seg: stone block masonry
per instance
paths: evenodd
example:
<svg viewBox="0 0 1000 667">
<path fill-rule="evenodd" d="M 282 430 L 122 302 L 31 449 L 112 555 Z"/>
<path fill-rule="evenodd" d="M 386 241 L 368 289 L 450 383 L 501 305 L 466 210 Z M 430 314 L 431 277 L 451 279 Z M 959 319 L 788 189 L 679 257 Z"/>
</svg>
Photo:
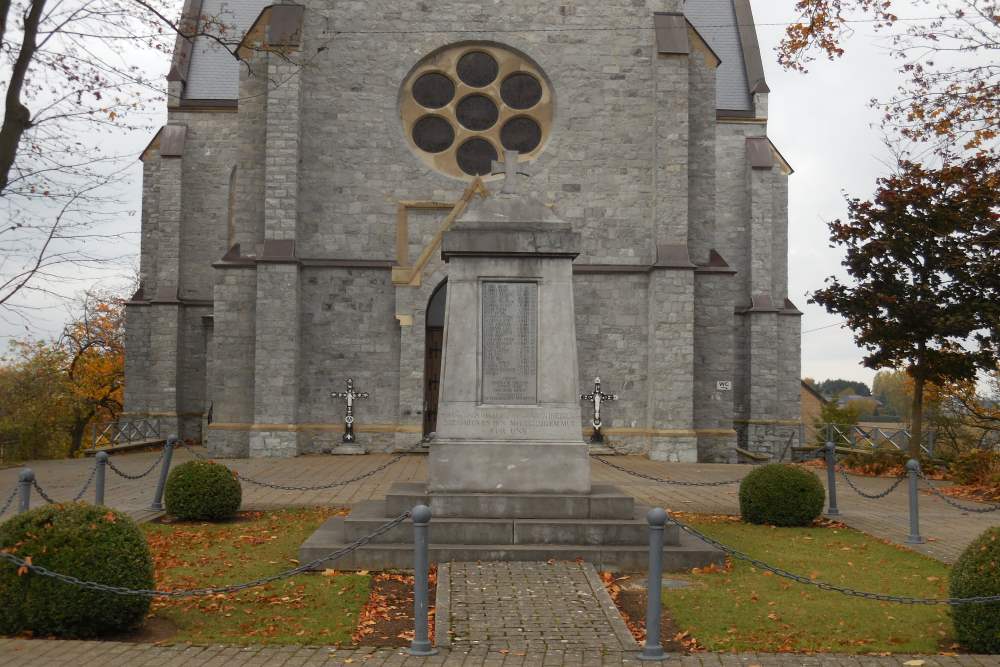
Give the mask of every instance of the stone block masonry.
<svg viewBox="0 0 1000 667">
<path fill-rule="evenodd" d="M 788 422 L 798 416 L 798 312 L 787 300 L 787 164 L 759 149 L 752 164 L 747 141 L 767 141 L 766 94 L 723 88 L 735 80 L 722 72 L 744 56 L 737 30 L 714 26 L 663 45 L 654 31 L 654 12 L 684 12 L 681 0 L 587 0 L 567 5 L 518 0 L 503 3 L 413 0 L 334 3 L 306 0 L 300 37 L 271 52 L 265 41 L 288 26 L 257 26 L 264 43 L 239 69 L 239 99 L 207 102 L 182 99 L 168 109 L 170 126 L 186 129 L 181 155 L 161 155 L 155 142 L 144 155 L 141 290 L 128 309 L 126 411 L 172 420 L 184 435 L 205 440 L 217 456 L 287 456 L 330 449 L 340 436 L 344 407 L 328 397 L 349 376 L 373 398 L 357 406 L 358 443 L 372 451 L 411 448 L 423 438 L 429 379 L 426 304 L 450 273 L 436 245 L 443 220 L 471 183 L 443 174 L 406 138 L 400 112 L 401 88 L 414 68 L 454 45 L 503 47 L 541 73 L 552 96 L 553 119 L 520 187 L 571 225 L 582 241 L 573 276 L 580 393 L 599 376 L 622 400 L 607 407 L 604 430 L 614 447 L 672 461 L 731 461 L 740 424 Z M 409 264 L 426 252 L 432 259 L 409 282 L 392 282 L 400 246 L 409 250 Z M 402 202 L 434 204 L 411 214 L 409 232 L 399 231 Z M 580 403 L 579 430 L 585 436 L 591 417 Z M 452 105 L 477 91 L 458 85 Z M 747 100 L 740 109 L 720 106 L 720 100 Z M 460 127 L 453 141 L 464 142 L 470 134 Z"/>
</svg>

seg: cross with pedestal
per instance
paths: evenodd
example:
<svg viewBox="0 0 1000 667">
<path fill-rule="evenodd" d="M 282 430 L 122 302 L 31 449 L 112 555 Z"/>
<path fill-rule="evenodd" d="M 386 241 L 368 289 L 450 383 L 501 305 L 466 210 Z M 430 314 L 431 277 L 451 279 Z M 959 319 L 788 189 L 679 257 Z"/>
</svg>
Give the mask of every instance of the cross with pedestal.
<svg viewBox="0 0 1000 667">
<path fill-rule="evenodd" d="M 345 429 L 343 439 L 343 443 L 355 443 L 354 426 L 355 419 L 353 413 L 354 401 L 367 399 L 371 396 L 366 392 L 356 392 L 354 388 L 354 383 L 353 378 L 348 378 L 346 382 L 347 390 L 344 392 L 334 392 L 330 394 L 332 398 L 345 400 L 346 404 L 346 414 L 344 419 Z"/>
<path fill-rule="evenodd" d="M 518 192 L 517 175 L 528 177 L 531 176 L 528 166 L 523 164 L 519 164 L 518 159 L 520 155 L 518 151 L 506 150 L 504 156 L 504 162 L 493 161 L 492 166 L 491 175 L 505 174 L 505 178 L 501 193 L 506 194 L 514 194 Z"/>
<path fill-rule="evenodd" d="M 601 408 L 604 401 L 615 401 L 619 400 L 619 396 L 615 394 L 606 394 L 602 392 L 602 385 L 600 377 L 595 378 L 595 385 L 593 393 L 581 395 L 581 400 L 593 402 L 594 410 L 594 414 L 592 422 L 595 431 L 591 437 L 590 442 L 594 444 L 601 444 L 605 442 L 602 430 Z"/>
</svg>

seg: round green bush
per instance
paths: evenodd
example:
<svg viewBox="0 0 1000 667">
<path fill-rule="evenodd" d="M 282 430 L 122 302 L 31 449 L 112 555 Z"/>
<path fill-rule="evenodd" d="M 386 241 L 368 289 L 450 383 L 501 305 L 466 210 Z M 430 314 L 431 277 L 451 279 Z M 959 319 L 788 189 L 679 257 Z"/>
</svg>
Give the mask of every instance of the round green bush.
<svg viewBox="0 0 1000 667">
<path fill-rule="evenodd" d="M 176 467 L 169 475 L 165 489 L 165 499 L 166 509 L 169 514 L 183 520 L 208 521 L 216 521 L 228 519 L 234 516 L 240 507 L 242 499 L 241 485 L 235 474 L 225 466 L 211 461 L 191 461 Z"/>
<path fill-rule="evenodd" d="M 795 466 L 773 464 L 757 468 L 745 477 L 740 486 L 740 509 L 744 521 L 755 524 L 770 525 L 782 527 L 809 526 L 820 516 L 823 510 L 825 495 L 824 487 L 813 473 Z"/>
<path fill-rule="evenodd" d="M 963 598 L 1000 595 L 1000 527 L 994 527 L 987 530 L 965 550 L 953 567 L 950 578 L 950 595 L 954 598 Z M 1000 604 L 966 605 L 953 607 L 952 614 L 957 637 L 961 644 L 969 650 L 986 654 L 1000 653 Z"/>
<path fill-rule="evenodd" d="M 75 503 L 44 506 L 16 516 L 0 524 L 0 548 L 32 563 L 82 580 L 135 589 L 154 588 L 154 567 L 148 546 L 142 532 L 129 517 L 108 508 Z M 150 606 L 150 598 L 119 595 L 90 591 L 33 573 L 20 574 L 12 564 L 0 562 L 0 633 L 9 635 L 30 632 L 35 636 L 53 636 L 78 639 L 99 637 L 133 631 L 141 626 Z"/>
</svg>

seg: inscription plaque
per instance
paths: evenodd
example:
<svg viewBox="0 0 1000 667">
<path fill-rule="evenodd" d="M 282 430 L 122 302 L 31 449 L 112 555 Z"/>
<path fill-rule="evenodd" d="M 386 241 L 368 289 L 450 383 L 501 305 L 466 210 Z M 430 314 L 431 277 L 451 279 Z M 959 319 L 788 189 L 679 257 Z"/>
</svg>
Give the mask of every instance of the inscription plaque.
<svg viewBox="0 0 1000 667">
<path fill-rule="evenodd" d="M 482 403 L 498 405 L 537 405 L 537 323 L 538 284 L 526 282 L 485 282 L 482 287 Z"/>
</svg>

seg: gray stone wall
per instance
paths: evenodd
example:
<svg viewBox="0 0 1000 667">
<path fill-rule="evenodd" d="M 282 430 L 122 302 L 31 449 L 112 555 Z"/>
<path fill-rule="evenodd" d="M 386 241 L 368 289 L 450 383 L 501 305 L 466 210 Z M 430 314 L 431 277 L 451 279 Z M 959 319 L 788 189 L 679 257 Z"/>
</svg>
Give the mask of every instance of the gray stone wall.
<svg viewBox="0 0 1000 667">
<path fill-rule="evenodd" d="M 266 75 L 267 55 L 261 54 L 255 56 L 241 69 L 239 110 L 237 132 L 237 169 L 235 181 L 236 194 L 235 201 L 235 242 L 240 244 L 244 254 L 252 254 L 256 244 L 264 240 L 264 195 L 266 152 L 266 132 L 265 117 L 267 106 L 267 93 L 269 84 Z"/>
<path fill-rule="evenodd" d="M 627 433 L 645 428 L 647 399 L 647 340 L 649 328 L 648 290 L 649 275 L 645 273 L 615 274 L 587 274 L 574 276 L 574 293 L 581 393 L 591 393 L 595 377 L 601 377 L 604 393 L 617 393 L 621 400 L 604 406 L 602 418 L 607 438 L 614 447 L 626 451 L 647 451 L 647 438 Z M 591 429 L 592 408 L 581 402 L 581 428 Z"/>
<path fill-rule="evenodd" d="M 654 143 L 648 140 L 649 129 L 655 125 L 658 106 L 649 93 L 654 87 L 652 12 L 678 9 L 679 1 L 639 2 L 616 0 L 582 8 L 518 0 L 495 5 L 481 4 L 471 15 L 467 2 L 436 2 L 431 13 L 424 2 L 367 3 L 363 11 L 354 3 L 308 5 L 306 13 L 329 18 L 307 22 L 303 53 L 325 47 L 302 73 L 302 87 L 310 93 L 303 99 L 302 122 L 310 140 L 303 144 L 302 161 L 311 166 L 301 174 L 299 242 L 321 256 L 386 259 L 393 254 L 395 202 L 401 199 L 457 199 L 465 184 L 432 171 L 408 148 L 398 113 L 398 89 L 413 66 L 437 48 L 465 40 L 497 41 L 527 53 L 549 75 L 556 95 L 556 126 L 527 189 L 560 207 L 560 215 L 584 234 L 584 261 L 624 263 L 653 261 L 653 249 L 648 243 L 652 215 Z M 507 27 L 593 26 L 597 22 L 630 27 L 619 32 L 499 33 L 495 35 L 460 31 L 500 23 Z M 385 41 L 351 31 L 408 31 L 405 48 L 385 48 Z M 421 33 L 435 26 L 456 32 Z M 687 76 L 686 60 L 680 58 L 680 75 Z M 671 96 L 686 107 L 684 93 Z M 678 179 L 687 180 L 677 160 Z M 686 153 L 684 140 L 672 143 Z"/>
<path fill-rule="evenodd" d="M 301 328 L 302 368 L 299 380 L 299 421 L 304 424 L 337 425 L 342 423 L 345 408 L 343 401 L 331 398 L 329 393 L 344 391 L 346 378 L 353 378 L 356 390 L 369 392 L 372 398 L 355 404 L 357 427 L 395 424 L 399 413 L 399 325 L 395 317 L 395 297 L 389 272 L 382 270 L 319 268 L 303 269 Z M 370 434 L 359 435 L 359 444 L 367 444 Z M 380 447 L 385 448 L 393 438 L 386 437 Z M 419 434 L 413 434 L 413 444 L 421 439 Z M 423 349 L 418 353 L 422 365 Z"/>
<path fill-rule="evenodd" d="M 689 104 L 690 156 L 688 167 L 689 215 L 690 224 L 689 245 L 691 260 L 698 265 L 708 262 L 710 250 L 715 249 L 716 235 L 716 185 L 717 158 L 715 150 L 717 122 L 715 116 L 715 103 L 716 77 L 715 68 L 707 63 L 703 54 L 696 52 L 690 57 L 689 68 L 690 100 Z"/>
<path fill-rule="evenodd" d="M 214 295 L 212 348 L 209 361 L 209 384 L 214 390 L 209 399 L 213 404 L 213 422 L 208 431 L 207 440 L 210 451 L 216 456 L 246 457 L 249 451 L 249 433 L 246 426 L 254 421 L 254 391 L 256 296 L 256 269 L 252 266 L 245 268 L 230 268 L 217 271 Z"/>
<path fill-rule="evenodd" d="M 149 362 L 151 355 L 149 328 L 149 307 L 142 305 L 128 305 L 126 309 L 125 346 L 128 353 L 125 359 L 125 375 L 124 402 L 126 412 L 142 416 L 149 411 L 149 393 L 150 389 Z"/>
<path fill-rule="evenodd" d="M 695 354 L 694 373 L 694 426 L 698 434 L 698 460 L 709 462 L 731 462 L 734 456 L 735 433 L 733 429 L 734 404 L 733 392 L 718 388 L 719 381 L 735 382 L 734 332 L 735 328 L 732 283 L 735 279 L 734 273 L 702 270 L 695 273 L 695 325 L 694 350 Z"/>
<path fill-rule="evenodd" d="M 648 294 L 649 311 L 647 373 L 647 398 L 646 427 L 662 432 L 650 439 L 650 457 L 656 460 L 691 462 L 697 460 L 697 442 L 693 431 L 694 415 L 694 277 L 694 270 L 655 270 L 651 273 Z"/>
<path fill-rule="evenodd" d="M 187 128 L 182 175 L 182 217 L 178 283 L 180 288 L 179 296 L 183 300 L 211 300 L 214 281 L 212 264 L 220 259 L 229 248 L 229 235 L 228 231 L 230 178 L 236 162 L 237 142 L 237 114 L 232 112 L 198 113 L 171 111 L 170 123 L 184 124 Z"/>
</svg>

